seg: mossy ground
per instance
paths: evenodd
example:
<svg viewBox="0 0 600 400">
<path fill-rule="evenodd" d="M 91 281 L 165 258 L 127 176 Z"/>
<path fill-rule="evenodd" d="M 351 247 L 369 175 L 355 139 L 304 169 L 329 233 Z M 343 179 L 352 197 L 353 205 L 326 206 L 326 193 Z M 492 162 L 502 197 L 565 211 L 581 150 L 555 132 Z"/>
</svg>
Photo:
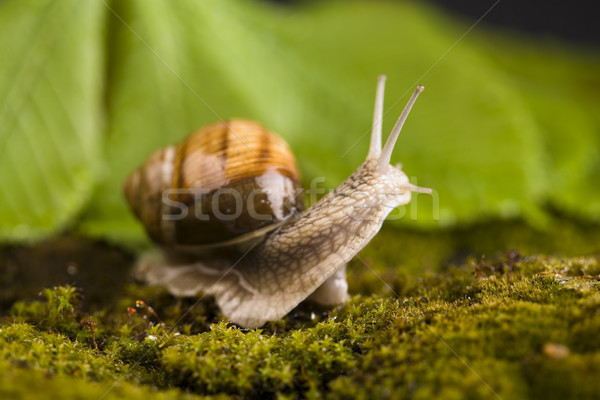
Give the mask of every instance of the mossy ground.
<svg viewBox="0 0 600 400">
<path fill-rule="evenodd" d="M 243 330 L 222 320 L 211 300 L 175 299 L 162 290 L 130 282 L 111 296 L 110 304 L 96 304 L 86 297 L 86 287 L 62 286 L 41 291 L 38 301 L 17 301 L 5 307 L 0 322 L 0 398 L 196 398 L 200 397 L 307 398 L 376 398 L 445 399 L 596 398 L 600 390 L 600 258 L 600 229 L 562 220 L 550 233 L 539 232 L 519 223 L 492 223 L 460 230 L 426 233 L 385 230 L 349 265 L 350 302 L 331 311 L 304 304 L 284 319 L 257 330 Z M 12 250 L 3 249 L 3 261 Z"/>
</svg>

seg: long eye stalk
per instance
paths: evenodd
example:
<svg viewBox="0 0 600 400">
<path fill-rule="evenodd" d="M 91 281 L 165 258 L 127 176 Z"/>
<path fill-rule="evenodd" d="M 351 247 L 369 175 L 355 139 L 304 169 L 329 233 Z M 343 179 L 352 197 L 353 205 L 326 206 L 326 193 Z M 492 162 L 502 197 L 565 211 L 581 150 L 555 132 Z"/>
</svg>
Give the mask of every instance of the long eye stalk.
<svg viewBox="0 0 600 400">
<path fill-rule="evenodd" d="M 386 76 L 381 74 L 378 78 L 378 82 L 376 92 L 376 96 L 373 120 L 371 139 L 369 151 L 367 159 L 373 159 L 378 158 L 381 152 L 382 134 L 383 105 L 384 101 L 384 93 Z"/>
<path fill-rule="evenodd" d="M 392 152 L 396 142 L 398 138 L 402 128 L 414 104 L 420 93 L 424 90 L 423 86 L 419 85 L 409 100 L 407 104 L 398 119 L 390 135 L 387 140 L 379 158 L 379 165 L 383 167 L 383 166 L 387 166 L 390 162 Z"/>
</svg>

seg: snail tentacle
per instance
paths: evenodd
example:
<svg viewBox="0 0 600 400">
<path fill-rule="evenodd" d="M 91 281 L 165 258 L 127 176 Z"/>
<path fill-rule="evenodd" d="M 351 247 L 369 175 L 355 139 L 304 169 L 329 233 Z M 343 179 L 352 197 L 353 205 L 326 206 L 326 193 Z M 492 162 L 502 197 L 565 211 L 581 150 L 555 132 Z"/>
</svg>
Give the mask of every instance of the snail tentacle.
<svg viewBox="0 0 600 400">
<path fill-rule="evenodd" d="M 379 159 L 381 167 L 389 165 L 391 159 L 391 155 L 397 140 L 404 124 L 410 112 L 420 93 L 424 90 L 424 86 L 419 85 L 409 100 L 398 119 L 391 132 L 380 155 Z"/>
<path fill-rule="evenodd" d="M 383 112 L 384 96 L 386 76 L 381 74 L 378 78 L 374 111 L 372 130 L 370 145 L 367 159 L 373 159 L 378 158 L 381 152 L 382 140 L 382 128 Z"/>
</svg>

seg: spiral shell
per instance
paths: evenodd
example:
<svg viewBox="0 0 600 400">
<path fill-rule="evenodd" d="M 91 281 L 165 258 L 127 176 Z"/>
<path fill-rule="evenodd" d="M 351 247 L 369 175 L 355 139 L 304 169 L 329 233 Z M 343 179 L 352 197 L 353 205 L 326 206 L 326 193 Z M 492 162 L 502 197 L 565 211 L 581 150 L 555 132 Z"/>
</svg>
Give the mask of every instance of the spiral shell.
<svg viewBox="0 0 600 400">
<path fill-rule="evenodd" d="M 257 123 L 245 120 L 232 120 L 213 124 L 197 131 L 178 144 L 158 150 L 139 168 L 134 171 L 125 182 L 124 190 L 127 199 L 136 216 L 141 220 L 149 236 L 160 245 L 204 246 L 219 246 L 233 243 L 269 230 L 273 226 L 304 209 L 302 200 L 300 179 L 294 157 L 286 142 Z"/>
</svg>

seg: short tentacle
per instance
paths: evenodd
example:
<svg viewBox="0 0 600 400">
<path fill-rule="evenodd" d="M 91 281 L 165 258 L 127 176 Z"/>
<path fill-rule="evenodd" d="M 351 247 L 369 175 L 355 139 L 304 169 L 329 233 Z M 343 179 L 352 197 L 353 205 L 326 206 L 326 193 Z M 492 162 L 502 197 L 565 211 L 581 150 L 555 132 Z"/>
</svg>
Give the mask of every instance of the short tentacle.
<svg viewBox="0 0 600 400">
<path fill-rule="evenodd" d="M 432 193 L 432 189 L 430 188 L 425 188 L 421 187 L 411 184 L 407 184 L 406 187 L 408 189 L 412 192 L 427 194 L 431 195 Z"/>
</svg>

